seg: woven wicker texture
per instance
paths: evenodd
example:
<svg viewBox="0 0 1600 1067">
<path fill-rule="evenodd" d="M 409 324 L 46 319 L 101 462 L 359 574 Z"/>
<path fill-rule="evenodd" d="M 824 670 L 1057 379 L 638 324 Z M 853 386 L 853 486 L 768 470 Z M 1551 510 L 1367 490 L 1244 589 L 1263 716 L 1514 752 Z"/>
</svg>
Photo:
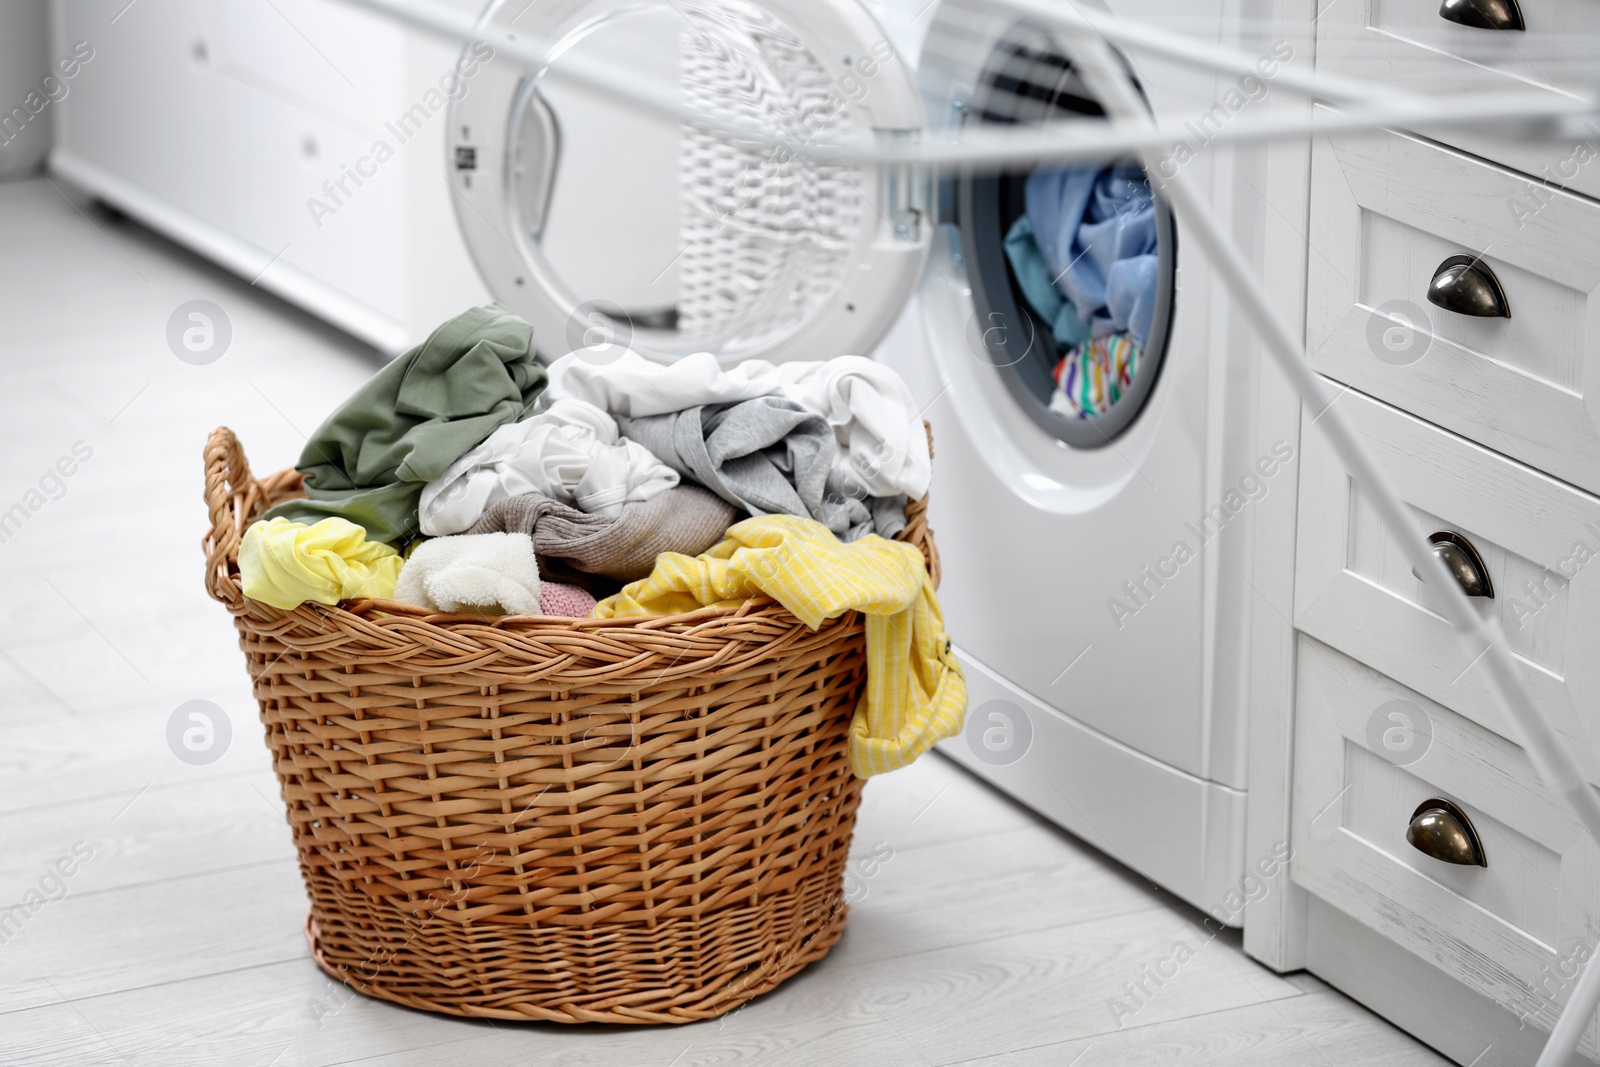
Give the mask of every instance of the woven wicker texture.
<svg viewBox="0 0 1600 1067">
<path fill-rule="evenodd" d="M 296 471 L 255 479 L 232 432 L 218 428 L 205 446 L 205 491 L 212 527 L 205 539 L 207 589 L 235 617 L 312 905 L 307 927 L 317 963 L 361 992 L 416 1007 L 464 1015 L 563 1022 L 675 1023 L 715 1017 L 760 994 L 826 953 L 844 929 L 843 871 L 863 782 L 849 772 L 846 732 L 865 680 L 864 626 L 853 612 L 811 631 L 770 599 L 642 621 L 440 615 L 388 600 L 280 611 L 242 597 L 236 559 L 242 533 L 268 505 L 300 492 Z M 938 564 L 922 501 L 910 506 L 904 539 L 920 545 L 936 577 Z"/>
<path fill-rule="evenodd" d="M 683 253 L 680 258 L 679 331 L 702 342 L 757 347 L 792 333 L 837 291 L 861 226 L 861 174 L 855 167 L 819 162 L 790 153 L 737 145 L 693 123 L 683 125 L 679 168 Z M 777 132 L 800 142 L 840 140 L 854 129 L 854 112 L 838 94 L 835 80 L 795 33 L 765 11 L 739 2 L 682 0 L 676 8 L 687 22 L 680 38 L 680 84 L 685 103 L 700 113 Z"/>
</svg>

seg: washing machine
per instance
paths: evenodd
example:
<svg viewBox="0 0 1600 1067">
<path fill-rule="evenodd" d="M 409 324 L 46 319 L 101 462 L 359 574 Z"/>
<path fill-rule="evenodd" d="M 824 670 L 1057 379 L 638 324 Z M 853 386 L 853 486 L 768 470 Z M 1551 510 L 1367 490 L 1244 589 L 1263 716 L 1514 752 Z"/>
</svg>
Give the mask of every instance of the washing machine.
<svg viewBox="0 0 1600 1067">
<path fill-rule="evenodd" d="M 629 347 L 659 361 L 708 350 L 723 361 L 813 359 L 871 353 L 904 374 L 933 429 L 936 456 L 931 515 L 945 565 L 940 597 L 970 691 L 967 729 L 941 748 L 963 766 L 1180 897 L 1235 923 L 1239 912 L 1217 908 L 1244 873 L 1247 505 L 1232 484 L 1254 468 L 1249 372 L 1238 359 L 1224 294 L 1155 189 L 1158 279 L 1151 329 L 1135 376 L 1115 405 L 1090 419 L 1051 406 L 1058 352 L 1051 331 L 1027 303 L 1003 248 L 1032 170 L 884 166 L 845 156 L 822 160 L 738 139 L 738 129 L 776 129 L 798 144 L 934 143 L 964 129 L 1044 119 L 1093 121 L 1101 112 L 1052 29 L 978 0 L 695 0 L 498 0 L 483 17 L 543 56 L 543 65 L 490 61 L 452 111 L 449 160 L 459 222 L 484 279 L 500 300 L 530 321 L 539 351 L 605 361 Z M 1220 91 L 1211 76 L 1130 62 L 1129 71 L 1156 115 L 1203 114 Z M 1223 26 L 1221 3 L 1133 0 L 1112 5 L 1121 17 Z M 1235 189 L 1232 156 L 1211 153 L 1185 163 L 1184 178 L 1208 189 Z M 1229 217 L 1236 198 L 1216 196 L 1217 211 Z"/>
</svg>

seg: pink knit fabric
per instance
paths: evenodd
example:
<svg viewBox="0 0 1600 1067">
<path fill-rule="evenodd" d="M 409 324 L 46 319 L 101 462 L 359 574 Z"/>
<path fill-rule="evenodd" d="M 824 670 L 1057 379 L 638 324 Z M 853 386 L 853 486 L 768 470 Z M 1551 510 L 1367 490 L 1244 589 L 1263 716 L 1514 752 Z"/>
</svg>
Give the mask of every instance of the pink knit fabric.
<svg viewBox="0 0 1600 1067">
<path fill-rule="evenodd" d="M 584 590 L 572 585 L 546 581 L 541 584 L 540 593 L 540 607 L 543 614 L 549 616 L 574 617 L 582 618 L 588 616 L 597 603 L 596 598 Z"/>
</svg>

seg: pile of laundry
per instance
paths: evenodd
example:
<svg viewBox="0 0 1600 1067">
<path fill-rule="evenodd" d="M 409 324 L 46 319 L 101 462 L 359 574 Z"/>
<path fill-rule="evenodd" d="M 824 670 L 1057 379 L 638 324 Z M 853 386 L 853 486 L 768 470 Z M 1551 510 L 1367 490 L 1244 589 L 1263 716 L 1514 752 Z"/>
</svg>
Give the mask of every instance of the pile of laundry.
<svg viewBox="0 0 1600 1067">
<path fill-rule="evenodd" d="M 307 496 L 279 502 L 246 531 L 237 557 L 245 596 L 280 609 L 358 599 L 392 599 L 449 615 L 536 614 L 594 618 L 670 614 L 770 595 L 812 628 L 853 609 L 867 615 L 868 692 L 852 726 L 852 760 L 863 775 L 900 766 L 960 727 L 966 691 L 919 548 L 893 538 L 906 527 L 905 504 L 927 493 L 932 469 L 926 433 L 906 383 L 884 365 L 854 356 L 779 365 L 751 359 L 727 371 L 707 352 L 662 365 L 629 351 L 603 361 L 586 352 L 564 356 L 546 368 L 535 357 L 529 324 L 496 304 L 458 315 L 374 376 L 317 429 L 299 457 Z"/>
<path fill-rule="evenodd" d="M 1058 349 L 1064 353 L 1053 373 L 1057 387 L 1049 407 L 1068 417 L 1090 418 L 1105 414 L 1131 387 L 1152 326 L 1159 284 L 1158 235 L 1154 200 L 1148 177 L 1138 165 L 1124 163 L 1038 170 L 1029 175 L 1024 188 L 1024 211 L 1008 232 L 1003 245 L 1024 298 L 1050 328 Z"/>
</svg>

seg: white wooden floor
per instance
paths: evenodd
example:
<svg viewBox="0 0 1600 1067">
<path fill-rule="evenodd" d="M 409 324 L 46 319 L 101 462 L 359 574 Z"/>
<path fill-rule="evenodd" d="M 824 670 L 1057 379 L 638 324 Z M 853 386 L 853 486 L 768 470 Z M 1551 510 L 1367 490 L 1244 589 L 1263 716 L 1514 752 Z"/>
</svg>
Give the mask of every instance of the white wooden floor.
<svg viewBox="0 0 1600 1067">
<path fill-rule="evenodd" d="M 1206 942 L 1198 914 L 934 756 L 867 786 L 857 849 L 893 850 L 854 908 L 849 933 L 831 956 L 780 990 L 717 1023 L 638 1030 L 499 1025 L 430 1016 L 353 996 L 314 968 L 300 930 L 306 905 L 231 626 L 201 588 L 200 450 L 207 430 L 222 422 L 237 429 L 260 471 L 291 464 L 305 432 L 378 365 L 374 353 L 144 231 L 34 181 L 0 186 L 0 512 L 17 502 L 80 440 L 93 455 L 0 549 L 0 903 L 52 896 L 0 944 L 0 1064 L 303 1065 L 706 1067 L 717 1065 L 1250 1065 L 1441 1064 L 1446 1062 L 1308 975 L 1278 977 L 1245 957 L 1232 937 Z M 232 348 L 209 367 L 180 363 L 165 344 L 166 319 L 181 302 L 212 299 L 232 320 Z M 225 756 L 208 766 L 188 766 L 168 750 L 164 729 L 174 708 L 194 698 L 223 707 L 235 733 Z M 1195 954 L 1132 1016 L 1113 1011 L 1112 1001 L 1181 941 Z M 93 855 L 59 883 L 50 871 L 75 846 Z"/>
</svg>

